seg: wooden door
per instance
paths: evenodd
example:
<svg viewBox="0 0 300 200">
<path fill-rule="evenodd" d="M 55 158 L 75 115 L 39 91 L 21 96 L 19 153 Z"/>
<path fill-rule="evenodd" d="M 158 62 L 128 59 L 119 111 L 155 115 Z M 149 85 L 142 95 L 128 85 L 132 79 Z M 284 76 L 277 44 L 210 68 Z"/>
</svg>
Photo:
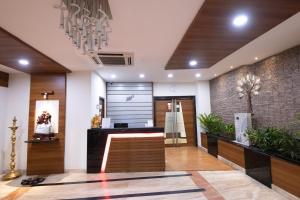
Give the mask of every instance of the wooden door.
<svg viewBox="0 0 300 200">
<path fill-rule="evenodd" d="M 196 120 L 195 105 L 195 101 L 194 97 L 175 97 L 176 101 L 181 103 L 183 114 L 186 133 L 187 139 L 187 146 L 196 146 L 197 141 L 196 140 Z M 169 112 L 168 107 L 168 103 L 171 103 L 173 97 L 169 97 L 157 98 L 158 97 L 154 98 L 154 110 L 155 126 L 158 127 L 164 127 L 165 125 L 165 112 Z"/>
</svg>

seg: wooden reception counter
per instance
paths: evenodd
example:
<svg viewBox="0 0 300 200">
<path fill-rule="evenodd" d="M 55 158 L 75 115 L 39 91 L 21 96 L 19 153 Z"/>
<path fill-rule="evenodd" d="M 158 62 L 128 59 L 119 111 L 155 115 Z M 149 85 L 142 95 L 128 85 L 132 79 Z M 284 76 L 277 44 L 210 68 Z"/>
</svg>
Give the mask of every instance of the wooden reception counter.
<svg viewBox="0 0 300 200">
<path fill-rule="evenodd" d="M 94 129 L 88 129 L 87 134 L 87 173 L 112 172 L 131 172 L 154 171 L 165 171 L 165 156 L 163 128 L 150 127 L 152 128 L 125 128 L 103 129 L 98 128 Z"/>
</svg>

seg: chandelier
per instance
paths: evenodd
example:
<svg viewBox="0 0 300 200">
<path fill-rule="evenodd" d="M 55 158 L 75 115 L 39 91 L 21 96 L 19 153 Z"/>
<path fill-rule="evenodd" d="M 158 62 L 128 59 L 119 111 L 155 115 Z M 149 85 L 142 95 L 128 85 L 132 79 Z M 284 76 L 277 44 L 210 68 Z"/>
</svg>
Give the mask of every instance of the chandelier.
<svg viewBox="0 0 300 200">
<path fill-rule="evenodd" d="M 61 0 L 60 5 L 54 7 L 60 9 L 60 22 L 59 26 L 63 29 L 66 35 L 78 49 L 82 49 L 83 54 L 90 53 L 98 52 L 104 47 L 108 46 L 108 42 L 109 40 L 108 35 L 111 31 L 109 21 L 112 17 L 109 5 L 108 0 Z"/>
</svg>

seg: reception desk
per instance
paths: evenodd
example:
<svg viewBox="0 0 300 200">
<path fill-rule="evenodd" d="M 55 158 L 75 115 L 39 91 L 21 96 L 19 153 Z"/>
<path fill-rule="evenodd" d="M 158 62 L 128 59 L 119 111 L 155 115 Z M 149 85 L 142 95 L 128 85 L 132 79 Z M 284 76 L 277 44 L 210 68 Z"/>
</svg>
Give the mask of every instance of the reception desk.
<svg viewBox="0 0 300 200">
<path fill-rule="evenodd" d="M 154 171 L 165 171 L 165 161 L 164 138 L 163 134 L 164 130 L 163 128 L 150 127 L 152 128 L 125 128 L 103 129 L 98 128 L 94 129 L 88 129 L 87 134 L 87 173 L 112 172 L 131 172 Z"/>
</svg>

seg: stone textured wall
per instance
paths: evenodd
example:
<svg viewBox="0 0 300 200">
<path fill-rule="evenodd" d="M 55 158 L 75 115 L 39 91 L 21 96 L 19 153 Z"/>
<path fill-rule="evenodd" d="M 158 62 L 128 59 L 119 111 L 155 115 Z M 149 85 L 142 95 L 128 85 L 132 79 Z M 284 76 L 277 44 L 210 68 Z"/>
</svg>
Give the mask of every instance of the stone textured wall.
<svg viewBox="0 0 300 200">
<path fill-rule="evenodd" d="M 296 113 L 300 113 L 300 45 L 256 63 L 250 65 L 242 66 L 210 81 L 211 102 L 212 112 L 222 117 L 227 122 L 233 122 L 234 118 L 234 113 L 242 112 L 246 112 L 247 109 L 246 98 L 239 99 L 238 94 L 236 90 L 237 82 L 241 77 L 249 72 L 252 73 L 261 78 L 261 84 L 262 86 L 259 95 L 252 98 L 254 115 L 253 119 L 255 127 L 264 127 L 268 126 L 283 127 L 293 131 L 296 130 L 300 130 L 300 124 L 295 124 L 295 117 Z"/>
</svg>

